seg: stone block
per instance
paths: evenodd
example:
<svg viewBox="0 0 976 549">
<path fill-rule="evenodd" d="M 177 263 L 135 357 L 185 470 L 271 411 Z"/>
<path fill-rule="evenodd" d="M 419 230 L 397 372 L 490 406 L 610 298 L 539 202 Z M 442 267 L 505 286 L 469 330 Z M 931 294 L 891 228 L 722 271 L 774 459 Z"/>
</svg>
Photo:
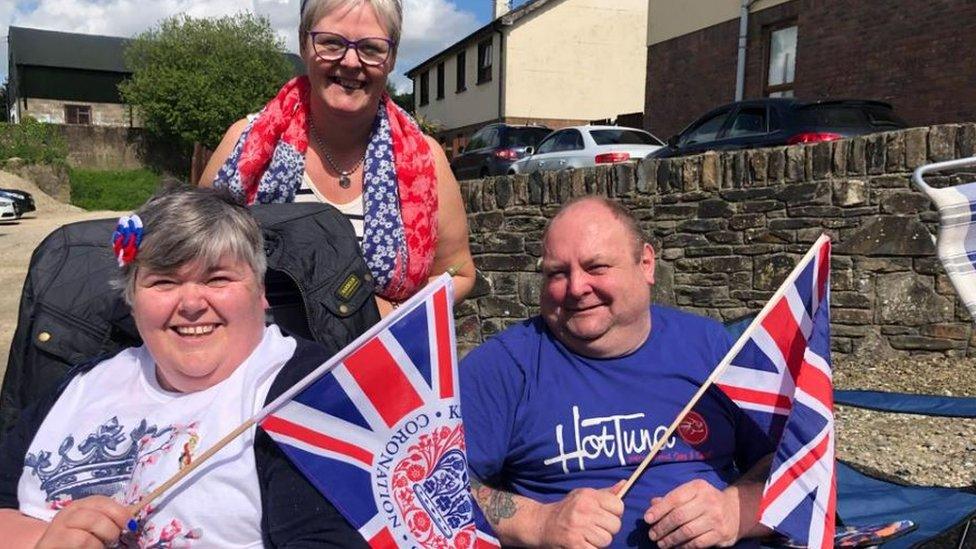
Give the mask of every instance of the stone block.
<svg viewBox="0 0 976 549">
<path fill-rule="evenodd" d="M 724 219 L 693 219 L 695 220 L 684 221 L 678 226 L 678 230 L 682 232 L 703 233 L 726 229 L 728 221 Z"/>
<path fill-rule="evenodd" d="M 786 254 L 777 254 L 770 256 L 756 259 L 754 263 L 753 275 L 754 287 L 761 290 L 776 290 L 779 286 L 796 265 L 798 259 Z"/>
<path fill-rule="evenodd" d="M 781 246 L 774 244 L 761 243 L 759 244 L 748 244 L 736 247 L 734 251 L 738 254 L 746 256 L 761 256 L 771 254 L 778 251 L 781 251 Z"/>
<path fill-rule="evenodd" d="M 706 274 L 686 273 L 676 273 L 674 276 L 674 284 L 677 286 L 728 286 L 729 275 L 724 273 L 710 273 Z"/>
<path fill-rule="evenodd" d="M 831 339 L 831 349 L 832 353 L 843 354 L 850 354 L 853 350 L 853 342 L 851 339 L 847 338 L 836 337 Z"/>
<path fill-rule="evenodd" d="M 972 325 L 964 323 L 941 323 L 921 327 L 919 332 L 923 335 L 942 339 L 963 340 L 968 340 L 973 332 Z"/>
<path fill-rule="evenodd" d="M 633 192 L 636 187 L 636 183 L 638 171 L 636 166 L 630 163 L 621 163 L 615 165 L 612 172 L 613 176 L 612 193 L 613 197 L 621 197 L 629 195 Z"/>
<path fill-rule="evenodd" d="M 791 206 L 787 208 L 788 215 L 792 217 L 816 217 L 823 218 L 841 216 L 843 211 L 840 207 L 827 205 L 804 205 L 802 206 Z"/>
<path fill-rule="evenodd" d="M 540 293 L 544 276 L 538 273 L 519 273 L 518 278 L 518 294 L 520 301 L 524 304 L 534 306 L 538 306 L 540 301 Z"/>
<path fill-rule="evenodd" d="M 915 351 L 946 351 L 952 349 L 964 349 L 966 346 L 966 342 L 934 338 L 924 336 L 904 335 L 890 336 L 889 341 L 892 347 L 896 349 Z"/>
<path fill-rule="evenodd" d="M 732 248 L 729 246 L 690 246 L 685 248 L 685 257 L 708 257 L 728 255 L 732 254 Z"/>
<path fill-rule="evenodd" d="M 480 320 L 476 314 L 472 314 L 461 317 L 456 316 L 455 324 L 456 336 L 459 343 L 468 343 L 476 345 L 482 342 L 480 326 Z"/>
<path fill-rule="evenodd" d="M 812 161 L 812 178 L 816 180 L 826 179 L 830 175 L 832 166 L 832 143 L 827 142 L 819 143 L 811 147 Z"/>
<path fill-rule="evenodd" d="M 903 132 L 890 132 L 884 134 L 886 141 L 886 150 L 885 155 L 886 159 L 885 172 L 897 172 L 905 170 L 905 145 Z"/>
<path fill-rule="evenodd" d="M 707 218 L 728 217 L 732 215 L 734 211 L 733 206 L 725 200 L 718 198 L 714 198 L 701 201 L 698 204 L 697 216 L 700 218 Z"/>
<path fill-rule="evenodd" d="M 733 273 L 729 276 L 729 286 L 731 290 L 747 290 L 752 288 L 752 273 L 745 271 Z"/>
<path fill-rule="evenodd" d="M 704 272 L 712 272 L 731 273 L 741 271 L 748 271 L 752 269 L 752 259 L 747 257 L 733 256 L 727 256 L 725 257 L 709 257 L 700 259 L 701 270 Z"/>
<path fill-rule="evenodd" d="M 862 325 L 867 325 L 873 323 L 873 314 L 871 310 L 859 309 L 834 308 L 830 311 L 832 323 Z M 834 281 L 832 279 L 832 287 Z"/>
<path fill-rule="evenodd" d="M 919 221 L 908 217 L 880 216 L 870 220 L 848 237 L 836 248 L 837 252 L 850 255 L 887 256 L 927 256 L 935 254 L 935 248 L 930 233 Z"/>
<path fill-rule="evenodd" d="M 789 182 L 797 182 L 805 179 L 805 166 L 804 151 L 802 146 L 790 146 L 785 149 L 786 162 L 785 169 L 785 180 Z"/>
<path fill-rule="evenodd" d="M 795 234 L 791 231 L 781 231 L 783 230 L 772 231 L 760 228 L 745 229 L 744 239 L 746 243 L 787 244 L 795 241 Z"/>
<path fill-rule="evenodd" d="M 655 159 L 645 159 L 640 161 L 637 174 L 636 189 L 638 193 L 646 193 L 648 190 L 656 187 L 656 182 L 658 166 L 661 160 Z"/>
<path fill-rule="evenodd" d="M 468 296 L 469 299 L 481 297 L 490 294 L 491 290 L 491 286 L 486 274 L 480 269 L 476 269 L 474 286 Z M 474 262 L 480 266 L 480 257 Z"/>
<path fill-rule="evenodd" d="M 497 208 L 502 209 L 506 208 L 512 202 L 512 182 L 510 178 L 506 177 L 499 178 L 495 178 L 492 183 L 492 188 L 495 204 Z"/>
<path fill-rule="evenodd" d="M 783 181 L 785 175 L 786 159 L 785 148 L 781 147 L 768 149 L 767 164 L 767 181 L 771 183 L 779 183 Z"/>
<path fill-rule="evenodd" d="M 479 268 L 488 271 L 536 271 L 538 266 L 538 258 L 527 255 L 513 254 L 486 254 L 478 257 L 475 261 Z"/>
<path fill-rule="evenodd" d="M 706 237 L 701 234 L 675 233 L 677 234 L 670 235 L 662 239 L 662 246 L 669 248 L 675 247 L 682 248 L 690 246 L 701 246 L 708 245 L 709 242 Z"/>
<path fill-rule="evenodd" d="M 926 164 L 928 156 L 927 149 L 927 142 L 928 128 L 921 127 L 919 128 L 911 128 L 903 131 L 905 150 L 905 166 L 907 170 L 913 170 L 922 165 Z"/>
<path fill-rule="evenodd" d="M 854 174 L 858 175 L 866 173 L 866 142 L 864 137 L 856 137 L 850 140 L 847 157 L 847 167 L 846 172 L 849 174 Z"/>
<path fill-rule="evenodd" d="M 489 274 L 489 278 L 491 282 L 492 290 L 492 295 L 497 296 L 502 295 L 506 296 L 515 295 L 518 289 L 518 273 L 512 272 L 494 272 Z"/>
<path fill-rule="evenodd" d="M 729 223 L 730 229 L 739 230 L 750 228 L 756 228 L 763 227 L 766 221 L 764 215 L 757 213 L 750 214 L 745 214 L 735 215 L 730 218 Z"/>
<path fill-rule="evenodd" d="M 868 334 L 871 330 L 870 326 L 862 325 L 849 325 L 832 323 L 831 328 L 831 338 L 838 337 L 862 337 Z"/>
<path fill-rule="evenodd" d="M 513 216 L 506 218 L 504 225 L 506 230 L 515 233 L 526 233 L 534 231 L 541 231 L 545 228 L 547 221 L 546 217 Z"/>
<path fill-rule="evenodd" d="M 708 240 L 717 244 L 742 244 L 742 233 L 738 231 L 717 231 L 715 232 L 707 233 Z"/>
<path fill-rule="evenodd" d="M 676 303 L 674 288 L 675 269 L 673 265 L 666 261 L 658 261 L 655 270 L 655 282 L 651 289 L 652 298 L 654 302 L 659 303 L 672 305 Z"/>
<path fill-rule="evenodd" d="M 882 213 L 894 214 L 898 215 L 913 214 L 923 211 L 928 210 L 931 204 L 930 200 L 924 195 L 919 192 L 893 192 L 891 193 L 885 193 L 884 197 L 880 199 L 880 204 Z"/>
<path fill-rule="evenodd" d="M 833 203 L 838 206 L 846 207 L 862 205 L 867 202 L 867 186 L 863 180 L 851 179 L 835 180 L 832 184 L 832 193 Z"/>
<path fill-rule="evenodd" d="M 832 167 L 833 173 L 837 175 L 846 174 L 847 168 L 847 157 L 849 146 L 849 142 L 845 140 L 831 141 L 833 152 L 832 159 L 833 165 Z"/>
<path fill-rule="evenodd" d="M 873 273 L 889 273 L 910 271 L 912 266 L 911 259 L 904 257 L 858 257 L 856 263 L 858 271 Z"/>
<path fill-rule="evenodd" d="M 697 156 L 683 158 L 681 173 L 681 189 L 686 192 L 698 190 L 702 167 L 701 164 L 701 158 Z"/>
<path fill-rule="evenodd" d="M 913 265 L 914 270 L 920 274 L 931 275 L 939 275 L 945 272 L 941 264 L 937 257 L 922 257 L 918 258 L 914 258 Z"/>
<path fill-rule="evenodd" d="M 692 204 L 673 204 L 669 205 L 660 205 L 655 208 L 654 213 L 655 220 L 670 220 L 691 219 L 699 217 L 700 209 L 698 205 Z"/>
<path fill-rule="evenodd" d="M 782 208 L 784 204 L 776 200 L 753 200 L 751 201 L 742 202 L 737 204 L 738 211 L 742 213 L 767 212 Z"/>
<path fill-rule="evenodd" d="M 976 125 L 972 124 L 966 124 L 959 127 L 957 132 L 956 147 L 956 154 L 958 158 L 976 156 Z"/>
<path fill-rule="evenodd" d="M 684 250 L 679 248 L 666 248 L 660 251 L 660 258 L 668 261 L 672 261 L 684 257 Z"/>
<path fill-rule="evenodd" d="M 885 171 L 885 166 L 886 140 L 883 134 L 871 135 L 865 137 L 865 156 L 866 170 L 868 174 L 883 174 Z"/>
<path fill-rule="evenodd" d="M 831 293 L 830 304 L 832 308 L 867 309 L 871 308 L 872 302 L 871 297 L 858 292 L 853 292 L 835 291 Z"/>
<path fill-rule="evenodd" d="M 892 273 L 879 275 L 876 281 L 878 300 L 878 315 L 880 322 L 887 324 L 895 324 L 909 326 L 921 326 L 950 321 L 952 317 L 952 302 L 935 292 L 931 282 L 912 273 Z"/>
<path fill-rule="evenodd" d="M 826 182 L 818 182 L 816 183 L 804 183 L 784 186 L 775 194 L 775 198 L 789 205 L 798 205 L 810 203 L 820 203 L 824 204 L 829 203 L 832 193 L 832 189 L 830 184 Z"/>
<path fill-rule="evenodd" d="M 520 235 L 506 232 L 493 232 L 485 236 L 483 240 L 483 251 L 491 253 L 515 253 L 523 251 L 524 247 L 524 237 Z"/>
<path fill-rule="evenodd" d="M 773 219 L 768 222 L 769 230 L 793 230 L 820 226 L 819 220 L 813 219 Z"/>
<path fill-rule="evenodd" d="M 874 361 L 888 359 L 903 354 L 893 349 L 886 338 L 878 334 L 876 330 L 872 330 L 866 335 L 855 341 L 853 352 L 854 356 L 864 361 Z"/>
<path fill-rule="evenodd" d="M 702 190 L 713 191 L 718 190 L 721 185 L 721 167 L 719 155 L 714 152 L 709 152 L 702 155 L 701 164 L 701 182 L 700 187 Z"/>
<path fill-rule="evenodd" d="M 547 197 L 546 186 L 542 176 L 542 172 L 536 172 L 531 174 L 528 183 L 528 204 L 543 204 L 547 202 Z"/>
<path fill-rule="evenodd" d="M 950 160 L 955 158 L 955 144 L 957 127 L 953 125 L 944 125 L 940 126 L 934 126 L 929 129 L 928 138 L 928 155 L 930 161 L 935 162 Z"/>
<path fill-rule="evenodd" d="M 525 318 L 528 311 L 524 305 L 513 299 L 503 298 L 492 296 L 487 296 L 478 299 L 478 305 L 482 318 Z"/>
<path fill-rule="evenodd" d="M 768 158 L 765 149 L 755 149 L 746 152 L 746 158 L 748 163 L 749 179 L 754 183 L 765 183 L 767 176 L 767 170 Z"/>
</svg>

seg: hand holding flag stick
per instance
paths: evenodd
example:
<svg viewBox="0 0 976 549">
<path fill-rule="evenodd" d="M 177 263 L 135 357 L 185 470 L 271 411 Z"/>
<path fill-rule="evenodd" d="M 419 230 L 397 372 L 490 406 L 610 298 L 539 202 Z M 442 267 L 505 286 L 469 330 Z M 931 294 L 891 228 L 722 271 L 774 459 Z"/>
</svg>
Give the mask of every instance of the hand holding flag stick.
<svg viewBox="0 0 976 549">
<path fill-rule="evenodd" d="M 815 256 L 824 242 L 829 242 L 829 237 L 825 234 L 820 237 L 798 264 L 735 343 L 715 369 L 666 430 L 664 434 L 651 449 L 648 454 L 627 480 L 618 493 L 623 498 L 661 449 L 672 436 L 686 416 L 705 393 L 723 373 L 749 340 L 750 336 L 784 295 L 787 289 L 795 281 L 806 266 Z"/>
</svg>

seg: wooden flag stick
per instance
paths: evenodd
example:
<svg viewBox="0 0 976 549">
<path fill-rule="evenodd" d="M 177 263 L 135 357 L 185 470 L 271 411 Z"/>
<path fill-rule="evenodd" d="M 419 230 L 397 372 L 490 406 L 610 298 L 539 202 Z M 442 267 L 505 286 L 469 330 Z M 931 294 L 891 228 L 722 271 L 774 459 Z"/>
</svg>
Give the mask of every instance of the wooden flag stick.
<svg viewBox="0 0 976 549">
<path fill-rule="evenodd" d="M 753 320 L 714 370 L 668 428 L 664 434 L 652 448 L 649 453 L 627 480 L 618 493 L 621 500 L 649 465 L 653 459 L 669 439 L 688 413 L 700 399 L 708 389 L 725 370 L 749 339 L 756 328 L 767 315 L 777 301 L 784 295 L 786 290 L 799 275 L 802 270 L 811 259 L 824 241 L 830 239 L 826 234 L 822 234 L 768 301 L 760 312 Z"/>
<path fill-rule="evenodd" d="M 128 510 L 133 517 L 143 508 L 179 482 L 226 445 L 246 431 L 256 423 L 256 418 L 251 418 L 246 421 L 229 434 L 224 437 L 206 451 L 195 458 L 185 467 L 151 492 L 141 498 L 136 503 L 129 505 Z"/>
</svg>

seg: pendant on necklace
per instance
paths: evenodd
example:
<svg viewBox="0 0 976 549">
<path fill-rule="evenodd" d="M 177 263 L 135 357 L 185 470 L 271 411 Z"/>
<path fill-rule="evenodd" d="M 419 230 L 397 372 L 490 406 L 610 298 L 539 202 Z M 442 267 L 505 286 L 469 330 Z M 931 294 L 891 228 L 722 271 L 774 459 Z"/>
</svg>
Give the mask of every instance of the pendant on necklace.
<svg viewBox="0 0 976 549">
<path fill-rule="evenodd" d="M 350 188 L 351 184 L 351 180 L 349 174 L 341 173 L 339 180 L 339 184 L 341 188 L 346 189 Z"/>
</svg>

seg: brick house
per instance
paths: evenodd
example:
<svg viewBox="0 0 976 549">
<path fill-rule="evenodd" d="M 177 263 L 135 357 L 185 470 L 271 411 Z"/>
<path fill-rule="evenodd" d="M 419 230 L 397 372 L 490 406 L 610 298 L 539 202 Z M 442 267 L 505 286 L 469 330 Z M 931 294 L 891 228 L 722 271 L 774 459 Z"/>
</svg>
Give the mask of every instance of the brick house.
<svg viewBox="0 0 976 549">
<path fill-rule="evenodd" d="M 530 0 L 511 11 L 507 0 L 494 0 L 494 17 L 491 22 L 406 72 L 414 85 L 415 112 L 444 129 L 437 135 L 450 153 L 465 144 L 472 133 L 487 123 L 500 121 L 517 124 L 535 123 L 555 127 L 584 124 L 592 120 L 615 119 L 621 114 L 643 111 L 646 32 L 648 0 Z"/>
<path fill-rule="evenodd" d="M 753 0 L 747 4 L 743 97 L 792 96 L 807 100 L 849 98 L 876 99 L 891 103 L 899 115 L 915 126 L 976 120 L 976 70 L 971 52 L 976 51 L 976 3 L 971 0 Z M 742 0 L 649 0 L 648 14 L 645 128 L 663 137 L 674 134 L 708 110 L 735 100 Z"/>
</svg>

